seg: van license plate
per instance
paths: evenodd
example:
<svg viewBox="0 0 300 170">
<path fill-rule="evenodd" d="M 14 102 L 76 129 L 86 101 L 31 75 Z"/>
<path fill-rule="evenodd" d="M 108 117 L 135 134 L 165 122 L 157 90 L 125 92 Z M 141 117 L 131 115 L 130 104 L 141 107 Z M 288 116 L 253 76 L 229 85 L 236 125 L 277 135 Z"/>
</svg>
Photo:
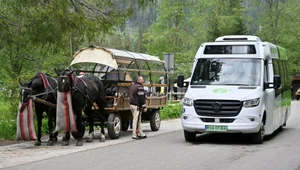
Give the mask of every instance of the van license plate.
<svg viewBox="0 0 300 170">
<path fill-rule="evenodd" d="M 222 132 L 226 132 L 228 129 L 228 127 L 226 126 L 212 125 L 205 125 L 205 130 L 208 131 Z"/>
</svg>

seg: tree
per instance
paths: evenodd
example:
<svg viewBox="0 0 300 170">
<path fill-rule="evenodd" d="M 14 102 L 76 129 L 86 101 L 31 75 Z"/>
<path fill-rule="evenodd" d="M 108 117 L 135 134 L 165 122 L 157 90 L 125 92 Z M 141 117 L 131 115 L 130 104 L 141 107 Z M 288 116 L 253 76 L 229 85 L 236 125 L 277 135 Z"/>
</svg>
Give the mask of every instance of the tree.
<svg viewBox="0 0 300 170">
<path fill-rule="evenodd" d="M 190 10 L 192 4 L 192 0 L 185 1 L 177 0 L 168 0 L 164 1 L 158 1 L 158 7 L 157 12 L 158 16 L 156 22 L 152 24 L 149 31 L 145 35 L 146 40 L 145 45 L 148 53 L 162 57 L 164 53 L 174 53 L 175 57 L 176 64 L 175 68 L 177 73 L 184 73 L 188 75 L 190 71 L 185 68 L 186 67 L 182 67 L 187 64 L 191 66 L 193 61 L 194 53 L 190 51 L 191 47 L 190 42 L 191 35 L 189 31 L 190 30 L 189 26 Z"/>
<path fill-rule="evenodd" d="M 298 1 L 294 0 L 287 1 L 275 0 L 266 0 L 262 1 L 258 0 L 253 2 L 249 6 L 250 10 L 256 9 L 256 14 L 253 20 L 258 22 L 256 29 L 254 29 L 253 33 L 259 36 L 263 41 L 267 41 L 283 47 L 287 49 L 290 65 L 291 74 L 299 74 L 300 72 L 299 66 L 300 62 L 299 56 L 300 50 L 297 48 L 300 44 L 297 38 L 300 34 L 297 28 L 300 26 L 300 21 L 297 17 L 300 15 L 299 10 L 300 5 L 299 5 Z"/>
<path fill-rule="evenodd" d="M 63 1 L 59 0 L 2 0 L 0 6 L 0 42 L 1 48 L 0 52 L 1 60 L 1 72 L 5 74 L 0 79 L 1 92 L 5 93 L 7 98 L 15 102 L 18 94 L 18 85 L 17 81 L 18 77 L 27 80 L 33 76 L 37 71 L 42 71 L 54 74 L 53 68 L 64 68 L 68 67 L 73 53 L 80 47 L 83 42 L 91 42 L 101 34 L 113 33 L 116 27 L 123 25 L 126 20 L 132 13 L 132 7 L 137 2 L 141 7 L 153 2 L 153 0 L 132 0 L 128 1 L 122 0 L 110 0 L 106 1 L 90 0 L 67 0 Z"/>
<path fill-rule="evenodd" d="M 176 63 L 177 73 L 183 73 L 187 76 L 189 76 L 195 54 L 201 44 L 207 41 L 212 41 L 217 37 L 230 34 L 246 34 L 247 32 L 246 26 L 244 20 L 244 8 L 240 0 L 221 0 L 201 1 L 187 0 L 189 1 L 169 0 L 164 1 L 159 1 L 157 11 L 158 17 L 155 23 L 151 25 L 150 30 L 146 35 L 146 47 L 148 52 L 162 57 L 164 52 L 174 53 Z"/>
</svg>

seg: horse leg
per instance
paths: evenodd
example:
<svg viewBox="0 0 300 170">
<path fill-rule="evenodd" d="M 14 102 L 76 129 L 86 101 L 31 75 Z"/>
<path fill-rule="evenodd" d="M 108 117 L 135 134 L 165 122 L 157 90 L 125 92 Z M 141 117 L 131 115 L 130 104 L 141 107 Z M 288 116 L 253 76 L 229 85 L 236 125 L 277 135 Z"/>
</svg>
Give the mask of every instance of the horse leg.
<svg viewBox="0 0 300 170">
<path fill-rule="evenodd" d="M 105 137 L 104 125 L 104 121 L 103 118 L 99 118 L 101 119 L 101 130 L 100 137 L 99 141 L 101 142 L 105 142 L 106 138 Z"/>
<path fill-rule="evenodd" d="M 62 146 L 68 146 L 69 144 L 70 136 L 70 132 L 65 132 L 65 134 L 62 139 Z"/>
<path fill-rule="evenodd" d="M 53 111 L 54 109 L 49 108 L 49 112 L 47 113 L 48 117 L 48 121 L 49 135 L 49 139 L 47 143 L 47 146 L 53 146 L 56 141 L 57 143 L 57 138 L 58 132 L 54 133 L 53 134 L 54 127 L 53 125 L 55 121 L 55 111 L 53 114 Z"/>
<path fill-rule="evenodd" d="M 86 142 L 92 142 L 94 137 L 94 124 L 93 113 L 91 109 L 91 107 L 87 106 L 87 108 L 85 110 L 85 114 L 86 114 L 88 118 L 89 128 L 89 135 L 87 137 Z"/>
<path fill-rule="evenodd" d="M 83 108 L 79 105 L 74 105 L 78 107 L 74 108 L 74 111 L 73 109 L 75 116 L 76 114 L 76 125 L 78 133 L 78 134 L 85 133 L 80 131 L 82 131 L 82 128 L 79 127 L 82 127 L 82 112 L 81 108 Z M 81 135 L 79 135 L 77 139 L 76 146 L 82 146 L 83 144 L 83 143 Z"/>
<path fill-rule="evenodd" d="M 105 121 L 104 119 L 105 103 L 101 102 L 98 102 L 97 104 L 99 108 L 98 112 L 99 111 L 100 113 L 99 114 L 101 123 L 100 127 L 101 127 L 100 137 L 99 141 L 101 142 L 105 142 L 106 139 L 105 138 L 104 122 Z"/>
<path fill-rule="evenodd" d="M 37 135 L 37 139 L 35 143 L 34 142 L 34 146 L 41 146 L 41 139 L 42 133 L 41 135 L 42 120 L 42 113 L 44 112 L 37 110 L 39 109 L 36 109 L 37 121 L 38 131 Z"/>
</svg>

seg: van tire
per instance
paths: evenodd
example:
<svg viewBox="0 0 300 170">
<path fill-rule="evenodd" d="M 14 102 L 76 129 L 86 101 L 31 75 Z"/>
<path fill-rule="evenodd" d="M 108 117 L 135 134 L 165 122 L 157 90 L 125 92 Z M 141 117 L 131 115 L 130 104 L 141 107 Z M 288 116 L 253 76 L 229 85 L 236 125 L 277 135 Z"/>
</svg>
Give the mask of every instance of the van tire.
<svg viewBox="0 0 300 170">
<path fill-rule="evenodd" d="M 186 141 L 188 142 L 192 142 L 196 140 L 196 133 L 194 132 L 189 132 L 185 130 L 184 131 L 184 136 Z"/>
<path fill-rule="evenodd" d="M 262 144 L 264 140 L 265 130 L 264 124 L 265 123 L 261 122 L 261 126 L 259 131 L 256 133 L 252 134 L 252 143 L 257 144 Z"/>
</svg>

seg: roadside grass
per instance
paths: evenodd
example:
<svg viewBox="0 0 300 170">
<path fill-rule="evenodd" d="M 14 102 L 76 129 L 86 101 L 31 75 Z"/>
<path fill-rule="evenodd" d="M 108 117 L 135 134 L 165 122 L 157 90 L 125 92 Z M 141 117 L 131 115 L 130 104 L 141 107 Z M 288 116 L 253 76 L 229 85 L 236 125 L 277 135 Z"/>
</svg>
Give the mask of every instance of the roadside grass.
<svg viewBox="0 0 300 170">
<path fill-rule="evenodd" d="M 10 105 L 5 102 L 6 101 L 0 100 L 0 140 L 11 140 L 15 139 L 16 135 L 16 114 L 11 113 Z"/>
</svg>

